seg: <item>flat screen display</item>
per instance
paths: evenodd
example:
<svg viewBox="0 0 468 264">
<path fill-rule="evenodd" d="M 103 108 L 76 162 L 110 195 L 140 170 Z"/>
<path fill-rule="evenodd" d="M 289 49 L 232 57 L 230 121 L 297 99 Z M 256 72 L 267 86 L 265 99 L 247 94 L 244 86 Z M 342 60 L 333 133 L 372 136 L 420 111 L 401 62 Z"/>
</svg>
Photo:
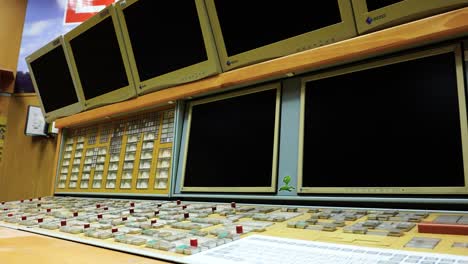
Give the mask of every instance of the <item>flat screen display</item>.
<svg viewBox="0 0 468 264">
<path fill-rule="evenodd" d="M 385 7 L 399 2 L 403 2 L 405 0 L 366 0 L 367 6 L 369 12 Z"/>
<path fill-rule="evenodd" d="M 454 53 L 445 53 L 332 77 L 306 82 L 305 98 L 303 158 L 303 186 L 308 187 L 434 187 L 465 186 L 456 66 Z"/>
<path fill-rule="evenodd" d="M 215 4 L 216 10 L 228 56 L 232 56 L 238 54 L 296 36 L 325 27 L 342 22 L 339 6 L 337 0 L 326 0 L 304 1 L 295 0 L 286 2 L 278 1 L 237 1 L 215 0 Z"/>
<path fill-rule="evenodd" d="M 78 102 L 78 98 L 76 92 L 75 87 L 73 82 L 62 46 L 58 46 L 30 63 L 31 69 L 38 89 L 41 97 L 41 99 L 45 112 L 48 113 Z"/>
<path fill-rule="evenodd" d="M 274 147 L 277 89 L 273 89 L 221 100 L 192 106 L 188 148 L 186 158 L 184 187 L 272 187 L 272 174 Z"/>
<path fill-rule="evenodd" d="M 71 40 L 70 43 L 85 98 L 87 100 L 100 96 L 129 85 L 129 81 L 127 77 L 121 51 L 118 42 L 115 29 L 111 17 L 108 17 Z"/>
<path fill-rule="evenodd" d="M 145 81 L 158 76 L 189 66 L 208 60 L 195 1 L 191 0 L 187 1 L 166 1 L 140 0 L 125 8 L 123 12 L 128 31 L 133 52 L 136 62 L 139 76 L 141 81 Z"/>
</svg>

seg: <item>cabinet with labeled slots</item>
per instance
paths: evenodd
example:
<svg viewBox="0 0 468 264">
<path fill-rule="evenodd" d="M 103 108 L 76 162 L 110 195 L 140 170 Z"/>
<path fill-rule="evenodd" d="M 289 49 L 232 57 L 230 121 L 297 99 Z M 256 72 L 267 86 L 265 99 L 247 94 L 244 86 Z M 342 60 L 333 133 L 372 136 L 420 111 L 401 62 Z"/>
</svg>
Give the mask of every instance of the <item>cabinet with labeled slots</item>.
<svg viewBox="0 0 468 264">
<path fill-rule="evenodd" d="M 160 195 L 168 195 L 171 178 L 172 150 L 174 134 L 174 108 L 169 108 L 157 111 L 151 111 L 79 128 L 70 128 L 63 134 L 62 149 L 57 177 L 56 193 L 136 193 Z"/>
</svg>

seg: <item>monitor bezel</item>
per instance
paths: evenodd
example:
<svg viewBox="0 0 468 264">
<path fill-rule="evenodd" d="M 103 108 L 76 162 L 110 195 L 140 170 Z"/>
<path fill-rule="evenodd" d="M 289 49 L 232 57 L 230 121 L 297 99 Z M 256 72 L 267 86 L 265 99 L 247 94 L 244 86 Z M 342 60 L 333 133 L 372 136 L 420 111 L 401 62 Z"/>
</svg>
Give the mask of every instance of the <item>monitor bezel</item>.
<svg viewBox="0 0 468 264">
<path fill-rule="evenodd" d="M 468 127 L 464 76 L 462 48 L 459 44 L 453 44 L 451 45 L 425 50 L 366 63 L 354 66 L 350 66 L 335 70 L 305 77 L 301 81 L 300 110 L 299 141 L 298 176 L 298 193 L 313 194 L 313 193 L 320 194 L 419 194 L 425 194 L 429 195 L 434 194 L 464 194 L 468 193 Z M 351 73 L 389 65 L 442 54 L 453 53 L 455 57 L 457 80 L 458 98 L 460 118 L 461 135 L 465 185 L 464 187 L 371 187 L 317 187 L 303 186 L 303 151 L 305 119 L 305 98 L 306 84 L 311 81 L 323 79 Z"/>
<path fill-rule="evenodd" d="M 222 71 L 214 38 L 211 28 L 205 4 L 203 0 L 195 0 L 196 5 L 205 47 L 208 59 L 205 61 L 182 68 L 176 70 L 165 74 L 154 77 L 145 81 L 142 81 L 139 76 L 136 60 L 133 51 L 124 14 L 124 9 L 141 0 L 127 0 L 125 1 L 119 1 L 115 6 L 118 18 L 120 22 L 123 37 L 127 50 L 132 73 L 134 77 L 136 90 L 138 94 L 144 94 L 177 85 L 190 82 L 214 75 L 221 73 Z"/>
<path fill-rule="evenodd" d="M 276 192 L 279 156 L 279 137 L 280 115 L 281 87 L 281 83 L 278 82 L 259 86 L 247 89 L 198 100 L 193 101 L 188 103 L 187 107 L 188 111 L 187 124 L 187 128 L 184 135 L 186 139 L 185 144 L 183 148 L 182 179 L 180 188 L 181 192 L 204 192 L 239 193 L 269 193 Z M 185 178 L 186 166 L 190 134 L 192 115 L 192 110 L 193 106 L 199 105 L 236 97 L 256 93 L 268 90 L 276 90 L 275 122 L 274 130 L 274 137 L 272 159 L 272 165 L 271 186 L 247 187 L 197 187 L 185 186 Z"/>
<path fill-rule="evenodd" d="M 126 100 L 131 98 L 136 97 L 136 93 L 133 76 L 131 71 L 126 48 L 123 39 L 120 26 L 114 5 L 113 3 L 101 11 L 76 27 L 68 33 L 64 35 L 64 41 L 70 57 L 70 63 L 74 73 L 77 77 L 77 89 L 82 95 L 84 99 L 84 106 L 86 110 Z M 108 17 L 111 17 L 118 42 L 120 51 L 129 85 L 120 88 L 102 95 L 89 99 L 85 98 L 83 89 L 70 41 L 77 37 Z"/>
<path fill-rule="evenodd" d="M 29 71 L 34 90 L 38 96 L 39 101 L 41 109 L 44 115 L 46 122 L 50 123 L 51 122 L 58 118 L 69 116 L 80 112 L 84 110 L 84 97 L 82 93 L 77 89 L 77 83 L 76 76 L 73 71 L 70 62 L 70 56 L 68 52 L 64 41 L 63 36 L 60 36 L 48 43 L 25 58 Z M 76 94 L 79 102 L 48 112 L 46 112 L 36 80 L 32 68 L 31 63 L 59 46 L 61 46 L 65 56 Z"/>
<path fill-rule="evenodd" d="M 363 34 L 388 27 L 403 23 L 436 13 L 450 10 L 457 7 L 461 7 L 468 4 L 465 0 L 454 0 L 450 1 L 442 0 L 437 0 L 425 1 L 423 6 L 420 0 L 406 0 L 369 12 L 367 5 L 366 0 L 352 0 L 354 15 L 356 22 L 356 26 L 359 34 Z M 370 25 L 365 21 L 369 18 L 374 19 Z"/>
<path fill-rule="evenodd" d="M 214 0 L 205 0 L 209 18 L 212 28 L 221 64 L 223 71 L 228 71 L 237 68 L 272 59 L 333 43 L 339 41 L 357 36 L 357 32 L 354 19 L 352 6 L 350 0 L 335 0 L 338 1 L 342 22 L 296 36 L 244 52 L 230 56 L 228 56 L 215 5 Z"/>
</svg>

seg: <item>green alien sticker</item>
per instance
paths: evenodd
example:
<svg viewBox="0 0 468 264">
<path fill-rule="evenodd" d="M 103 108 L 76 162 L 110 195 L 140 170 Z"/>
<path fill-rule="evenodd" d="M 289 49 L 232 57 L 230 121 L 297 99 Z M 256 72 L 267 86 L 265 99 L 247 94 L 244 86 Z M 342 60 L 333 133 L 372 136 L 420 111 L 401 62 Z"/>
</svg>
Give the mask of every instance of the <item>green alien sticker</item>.
<svg viewBox="0 0 468 264">
<path fill-rule="evenodd" d="M 290 192 L 295 189 L 293 186 L 289 186 L 290 180 L 291 182 L 291 178 L 290 176 L 286 176 L 283 178 L 283 182 L 285 185 L 280 188 L 279 191 L 286 191 Z"/>
</svg>

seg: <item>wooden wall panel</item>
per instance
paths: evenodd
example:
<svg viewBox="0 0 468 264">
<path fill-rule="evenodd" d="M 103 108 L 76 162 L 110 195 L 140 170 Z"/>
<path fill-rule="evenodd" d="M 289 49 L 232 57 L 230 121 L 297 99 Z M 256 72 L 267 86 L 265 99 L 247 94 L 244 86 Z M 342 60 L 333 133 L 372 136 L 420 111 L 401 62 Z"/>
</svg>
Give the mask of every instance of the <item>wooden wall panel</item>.
<svg viewBox="0 0 468 264">
<path fill-rule="evenodd" d="M 0 200 L 16 200 L 41 196 L 47 196 L 52 195 L 52 187 L 54 180 L 54 159 L 57 141 L 56 138 L 35 137 L 25 136 L 24 131 L 28 105 L 39 105 L 38 99 L 35 94 L 20 94 L 14 95 L 10 98 L 7 125 L 7 131 L 5 141 L 5 146 L 3 160 L 3 164 L 0 168 Z"/>
<path fill-rule="evenodd" d="M 20 48 L 21 39 L 25 17 L 26 12 L 27 0 L 0 0 L 0 15 L 0 68 L 11 70 L 16 74 L 18 59 Z M 7 92 L 13 92 L 14 87 L 14 83 L 11 79 L 4 90 Z"/>
</svg>

